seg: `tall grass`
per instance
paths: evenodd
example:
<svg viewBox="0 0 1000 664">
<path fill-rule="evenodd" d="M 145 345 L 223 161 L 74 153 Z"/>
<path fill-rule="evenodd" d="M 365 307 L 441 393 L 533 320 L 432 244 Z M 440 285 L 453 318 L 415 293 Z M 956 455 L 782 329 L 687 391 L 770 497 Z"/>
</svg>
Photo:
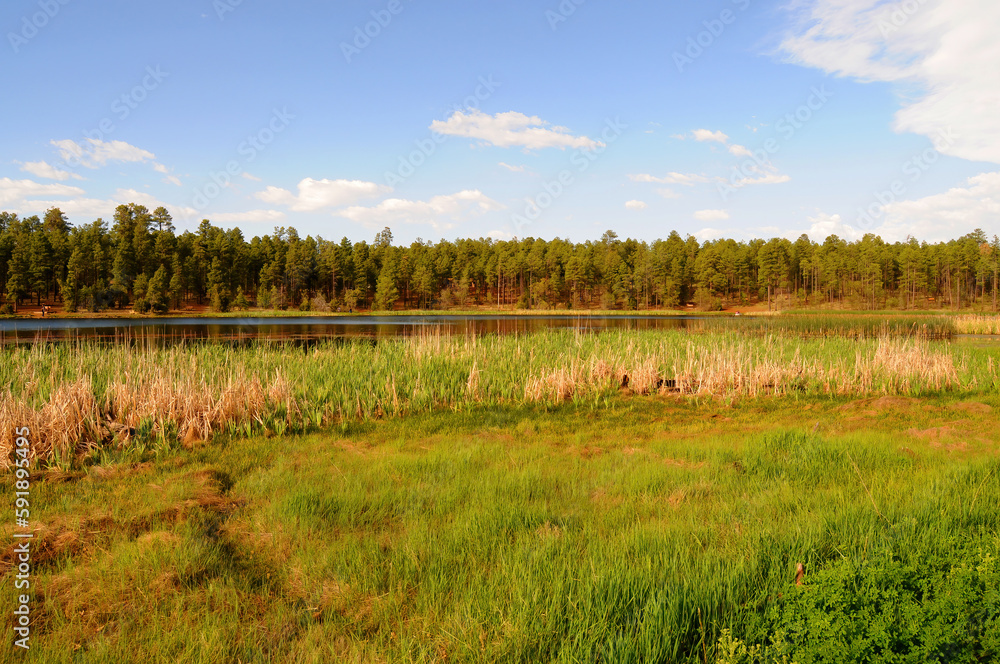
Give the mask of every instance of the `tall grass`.
<svg viewBox="0 0 1000 664">
<path fill-rule="evenodd" d="M 1000 316 L 995 315 L 991 316 L 987 315 L 962 315 L 954 318 L 954 324 L 956 329 L 959 333 L 966 334 L 1000 335 Z"/>
<path fill-rule="evenodd" d="M 456 337 L 432 331 L 414 338 L 325 343 L 309 348 L 263 343 L 237 348 L 214 345 L 154 347 L 39 345 L 8 350 L 0 369 L 0 384 L 9 386 L 0 393 L 0 454 L 6 464 L 16 426 L 32 427 L 35 457 L 44 462 L 68 463 L 82 453 L 105 446 L 192 444 L 222 430 L 241 433 L 307 431 L 350 420 L 365 420 L 442 408 L 460 409 L 474 403 L 512 405 L 598 398 L 623 388 L 638 393 L 660 392 L 727 398 L 798 394 L 863 395 L 898 394 L 917 395 L 952 390 L 996 390 L 1000 383 L 996 350 L 958 347 L 919 339 L 802 339 L 773 336 L 749 338 L 741 334 L 688 335 L 679 331 L 582 333 L 555 331 L 525 336 Z"/>
<path fill-rule="evenodd" d="M 996 635 L 1000 489 L 994 414 L 948 397 L 917 403 L 846 425 L 842 405 L 819 398 L 728 404 L 617 398 L 598 409 L 581 406 L 470 409 L 460 413 L 439 412 L 352 428 L 349 434 L 246 439 L 139 468 L 120 463 L 115 475 L 92 471 L 80 482 L 37 482 L 32 495 L 39 522 L 34 560 L 39 661 L 446 662 L 711 662 L 727 653 L 716 645 L 725 628 L 742 644 L 773 646 L 780 630 L 787 635 L 778 657 L 729 661 L 867 661 L 993 661 L 988 630 Z M 946 444 L 932 445 L 904 431 L 906 426 L 935 427 L 960 417 L 967 420 Z M 931 639 L 980 651 L 950 650 L 951 656 L 916 656 Z M 13 583 L 0 588 L 0 601 L 13 606 Z M 799 562 L 807 570 L 802 588 L 794 585 Z M 10 641 L 0 647 L 0 660 L 12 660 Z"/>
</svg>

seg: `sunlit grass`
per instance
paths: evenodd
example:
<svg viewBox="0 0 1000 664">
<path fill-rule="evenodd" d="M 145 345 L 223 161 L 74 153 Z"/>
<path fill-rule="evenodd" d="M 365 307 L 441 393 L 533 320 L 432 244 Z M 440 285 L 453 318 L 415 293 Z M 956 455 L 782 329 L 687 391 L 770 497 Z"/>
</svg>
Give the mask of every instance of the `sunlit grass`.
<svg viewBox="0 0 1000 664">
<path fill-rule="evenodd" d="M 805 588 L 824 593 L 846 561 L 858 568 L 970 548 L 997 556 L 1000 490 L 995 410 L 1000 404 L 994 393 L 971 400 L 800 396 L 727 402 L 666 396 L 607 396 L 598 403 L 472 406 L 380 421 L 342 422 L 327 432 L 298 436 L 223 436 L 198 451 L 179 450 L 151 464 L 137 465 L 127 455 L 109 456 L 102 465 L 35 478 L 33 498 L 37 542 L 34 657 L 41 661 L 537 662 L 542 661 L 712 662 L 724 627 L 740 640 L 757 637 L 762 616 L 796 594 L 795 565 L 805 565 Z M 12 607 L 12 584 L 4 583 L 2 602 Z M 989 608 L 989 594 L 976 601 Z"/>
</svg>

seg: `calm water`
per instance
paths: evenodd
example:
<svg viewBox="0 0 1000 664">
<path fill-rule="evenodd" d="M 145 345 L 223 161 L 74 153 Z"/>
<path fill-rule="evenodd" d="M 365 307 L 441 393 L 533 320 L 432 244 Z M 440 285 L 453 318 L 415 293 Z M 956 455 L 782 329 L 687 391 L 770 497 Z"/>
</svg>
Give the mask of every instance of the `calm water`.
<svg viewBox="0 0 1000 664">
<path fill-rule="evenodd" d="M 191 341 L 239 343 L 257 340 L 308 342 L 324 339 L 384 339 L 409 336 L 429 331 L 460 335 L 528 334 L 548 329 L 570 329 L 583 331 L 672 329 L 702 332 L 706 331 L 738 330 L 752 334 L 785 333 L 805 336 L 826 336 L 873 337 L 885 332 L 882 318 L 877 316 L 864 318 L 840 317 L 830 321 L 822 317 L 801 316 L 784 319 L 752 317 L 683 315 L 677 316 L 624 315 L 616 316 L 577 316 L 569 314 L 537 316 L 511 315 L 430 315 L 380 316 L 362 315 L 333 317 L 221 318 L 176 317 L 141 319 L 0 319 L 0 345 L 31 344 L 40 342 L 91 341 L 106 343 L 137 343 L 163 345 Z M 922 323 L 926 318 L 893 317 L 892 333 L 905 337 L 927 327 Z M 948 331 L 929 338 L 993 345 L 1000 341 L 997 335 L 956 335 Z"/>
<path fill-rule="evenodd" d="M 311 340 L 329 338 L 382 338 L 408 336 L 432 329 L 440 329 L 443 333 L 467 335 L 502 334 L 526 334 L 548 329 L 572 329 L 590 331 L 613 329 L 639 330 L 658 329 L 684 329 L 689 326 L 704 325 L 708 318 L 696 316 L 622 316 L 606 317 L 565 315 L 540 316 L 491 315 L 373 316 L 359 315 L 336 317 L 224 318 L 90 319 L 18 319 L 0 320 L 0 344 L 87 340 L 114 342 L 149 341 L 169 343 L 189 340 L 238 341 L 258 339 L 275 340 Z"/>
</svg>

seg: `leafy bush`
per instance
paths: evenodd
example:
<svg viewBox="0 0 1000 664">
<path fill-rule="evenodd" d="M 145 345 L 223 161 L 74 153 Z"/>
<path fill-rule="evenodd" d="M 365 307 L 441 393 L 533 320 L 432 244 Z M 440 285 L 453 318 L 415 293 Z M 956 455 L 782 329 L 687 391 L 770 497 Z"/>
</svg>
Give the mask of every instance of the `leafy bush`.
<svg viewBox="0 0 1000 664">
<path fill-rule="evenodd" d="M 971 541 L 953 539 L 925 552 L 878 557 L 864 562 L 844 559 L 810 577 L 807 584 L 794 588 L 773 602 L 760 614 L 752 615 L 743 639 L 736 638 L 727 630 L 717 644 L 717 663 L 721 664 L 869 662 L 894 662 L 903 663 L 992 661 L 1000 655 L 1000 539 Z"/>
</svg>

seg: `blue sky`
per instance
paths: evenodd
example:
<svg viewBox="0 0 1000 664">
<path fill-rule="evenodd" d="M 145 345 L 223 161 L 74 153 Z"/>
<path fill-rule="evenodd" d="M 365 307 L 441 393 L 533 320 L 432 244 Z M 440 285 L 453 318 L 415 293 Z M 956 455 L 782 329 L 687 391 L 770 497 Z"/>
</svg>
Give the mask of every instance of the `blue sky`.
<svg viewBox="0 0 1000 664">
<path fill-rule="evenodd" d="M 170 209 L 180 230 L 194 229 L 203 217 L 253 236 L 291 225 L 304 234 L 369 240 L 386 225 L 398 241 L 465 237 L 598 239 L 605 230 L 650 241 L 676 230 L 705 239 L 838 234 L 851 240 L 871 231 L 889 239 L 948 239 L 981 227 L 993 234 L 1000 216 L 999 49 L 988 29 L 1000 24 L 996 0 L 903 0 L 721 0 L 685 2 L 575 0 L 484 2 L 400 0 L 264 3 L 247 0 L 182 0 L 166 3 L 11 0 L 0 9 L 0 80 L 6 90 L 0 147 L 0 208 L 35 215 L 56 204 L 77 224 L 112 216 L 115 204 L 132 201 Z"/>
</svg>

